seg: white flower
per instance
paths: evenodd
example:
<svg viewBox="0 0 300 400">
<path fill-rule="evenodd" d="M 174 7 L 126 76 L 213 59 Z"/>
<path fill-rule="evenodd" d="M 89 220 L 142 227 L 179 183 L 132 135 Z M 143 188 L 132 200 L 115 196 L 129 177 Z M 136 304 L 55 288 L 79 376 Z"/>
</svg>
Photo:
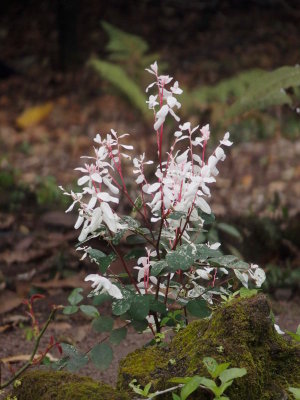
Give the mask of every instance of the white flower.
<svg viewBox="0 0 300 400">
<path fill-rule="evenodd" d="M 155 75 L 157 75 L 158 71 L 158 67 L 157 62 L 156 60 L 154 63 L 150 65 L 150 69 L 148 68 L 146 68 L 146 72 L 147 71 L 152 74 Z"/>
<path fill-rule="evenodd" d="M 261 287 L 266 278 L 266 275 L 263 269 L 259 268 L 258 265 L 254 264 L 251 264 L 250 267 L 249 271 L 249 275 L 255 282 L 257 287 Z"/>
<path fill-rule="evenodd" d="M 196 272 L 198 276 L 199 274 L 199 277 L 205 280 L 210 280 L 212 276 L 211 275 L 210 273 L 213 268 L 206 268 L 208 267 L 201 269 L 197 269 Z"/>
<path fill-rule="evenodd" d="M 277 333 L 281 335 L 284 335 L 285 333 L 286 332 L 282 331 L 280 327 L 278 326 L 280 325 L 274 324 L 274 327 Z"/>
<path fill-rule="evenodd" d="M 156 101 L 158 96 L 157 95 L 153 96 L 155 95 L 150 95 L 149 100 L 145 102 L 148 104 L 148 108 L 150 109 L 154 109 L 156 105 L 160 104 Z"/>
<path fill-rule="evenodd" d="M 229 141 L 230 133 L 228 132 L 226 132 L 224 136 L 223 140 L 220 141 L 221 144 L 226 146 L 230 146 L 234 143 L 233 142 Z"/>
<path fill-rule="evenodd" d="M 248 288 L 248 274 L 244 272 L 242 272 L 236 269 L 234 269 L 234 272 L 236 276 L 240 281 L 243 285 L 244 287 Z"/>
<path fill-rule="evenodd" d="M 86 275 L 85 281 L 92 281 L 93 294 L 97 295 L 97 294 L 106 292 L 111 296 L 117 299 L 121 299 L 124 297 L 123 296 L 119 288 L 115 285 L 110 282 L 110 280 L 97 274 L 91 274 L 87 276 Z"/>
<path fill-rule="evenodd" d="M 200 130 L 203 136 L 201 137 L 203 137 L 204 141 L 208 141 L 210 137 L 210 131 L 209 124 L 208 124 L 204 126 L 200 129 Z"/>
<path fill-rule="evenodd" d="M 170 87 L 172 93 L 177 94 L 179 95 L 183 93 L 183 90 L 179 88 L 179 85 L 177 80 L 171 87 L 171 89 Z"/>
</svg>

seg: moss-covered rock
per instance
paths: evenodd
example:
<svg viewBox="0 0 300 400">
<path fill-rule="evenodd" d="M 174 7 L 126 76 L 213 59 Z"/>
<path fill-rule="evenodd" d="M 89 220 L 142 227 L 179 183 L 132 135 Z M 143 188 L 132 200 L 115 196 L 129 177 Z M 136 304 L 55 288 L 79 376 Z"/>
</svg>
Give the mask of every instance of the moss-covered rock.
<svg viewBox="0 0 300 400">
<path fill-rule="evenodd" d="M 42 370 L 34 370 L 23 375 L 21 379 L 21 385 L 14 389 L 12 396 L 16 396 L 18 400 L 102 400 L 129 400 L 129 396 L 125 393 L 119 392 L 108 385 L 94 381 L 89 378 L 80 376 L 66 372 L 57 372 Z"/>
<path fill-rule="evenodd" d="M 231 367 L 246 367 L 247 375 L 234 381 L 233 385 L 226 391 L 231 400 L 276 400 L 293 399 L 287 390 L 287 386 L 300 385 L 300 346 L 287 341 L 275 331 L 270 316 L 270 307 L 265 295 L 259 295 L 248 299 L 237 299 L 216 310 L 210 319 L 195 321 L 173 338 L 169 346 L 164 348 L 152 347 L 135 351 L 121 361 L 118 382 L 118 390 L 128 390 L 128 383 L 135 378 L 142 386 L 151 381 L 154 389 L 163 389 L 170 386 L 169 379 L 176 376 L 192 376 L 197 374 L 208 377 L 208 374 L 202 362 L 203 358 L 209 356 L 214 358 L 219 362 L 231 362 Z M 205 399 L 206 393 L 201 393 L 201 399 Z M 199 394 L 195 394 L 194 399 L 199 398 Z M 169 360 L 175 359 L 175 363 Z"/>
</svg>

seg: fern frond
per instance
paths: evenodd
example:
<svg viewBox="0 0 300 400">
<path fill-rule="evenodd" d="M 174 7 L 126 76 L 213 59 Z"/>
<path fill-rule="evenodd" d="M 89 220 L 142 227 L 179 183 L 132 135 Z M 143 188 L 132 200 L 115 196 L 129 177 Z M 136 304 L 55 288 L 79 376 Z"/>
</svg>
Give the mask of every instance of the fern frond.
<svg viewBox="0 0 300 400">
<path fill-rule="evenodd" d="M 228 109 L 226 116 L 230 118 L 237 116 L 254 109 L 264 109 L 271 106 L 277 105 L 292 104 L 292 99 L 290 95 L 286 93 L 286 89 L 300 87 L 300 67 L 298 66 L 294 67 L 284 66 L 273 71 L 264 73 L 251 83 L 247 92 Z"/>
<path fill-rule="evenodd" d="M 96 71 L 106 80 L 108 81 L 125 95 L 134 107 L 140 111 L 147 120 L 151 114 L 147 111 L 146 102 L 146 96 L 139 88 L 135 83 L 126 73 L 123 68 L 117 65 L 97 59 L 91 59 L 88 64 Z"/>
<path fill-rule="evenodd" d="M 106 47 L 107 50 L 112 53 L 112 56 L 115 61 L 119 60 L 121 61 L 127 58 L 133 54 L 138 54 L 141 58 L 148 50 L 148 46 L 147 42 L 138 36 L 125 32 L 108 23 L 109 22 L 102 21 L 102 26 L 108 35 L 109 37 L 109 41 Z"/>
</svg>

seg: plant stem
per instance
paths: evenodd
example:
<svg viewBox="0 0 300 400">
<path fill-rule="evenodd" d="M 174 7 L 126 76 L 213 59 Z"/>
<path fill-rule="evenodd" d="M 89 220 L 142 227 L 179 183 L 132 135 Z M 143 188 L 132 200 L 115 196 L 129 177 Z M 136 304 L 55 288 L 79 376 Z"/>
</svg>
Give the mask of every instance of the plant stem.
<svg viewBox="0 0 300 400">
<path fill-rule="evenodd" d="M 54 308 L 53 308 L 47 320 L 35 341 L 35 344 L 31 355 L 29 360 L 25 363 L 23 367 L 22 367 L 7 381 L 4 384 L 0 385 L 0 390 L 4 389 L 12 383 L 26 370 L 34 363 L 34 358 L 37 352 L 39 345 L 41 339 L 48 327 L 50 323 L 54 318 L 56 312 L 57 312 L 58 308 L 56 307 Z"/>
<path fill-rule="evenodd" d="M 120 259 L 123 266 L 131 281 L 136 290 L 139 294 L 141 294 L 140 290 L 137 285 L 135 280 L 132 275 L 123 257 L 118 251 L 114 245 L 113 245 L 111 241 L 109 241 L 109 244 L 115 253 Z"/>
</svg>

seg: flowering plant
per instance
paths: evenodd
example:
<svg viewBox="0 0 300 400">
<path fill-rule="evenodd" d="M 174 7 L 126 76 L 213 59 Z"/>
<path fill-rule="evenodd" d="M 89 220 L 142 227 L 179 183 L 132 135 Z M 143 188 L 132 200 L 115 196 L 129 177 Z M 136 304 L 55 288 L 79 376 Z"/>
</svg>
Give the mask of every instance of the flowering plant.
<svg viewBox="0 0 300 400">
<path fill-rule="evenodd" d="M 92 282 L 92 291 L 89 296 L 94 297 L 94 306 L 110 299 L 112 306 L 112 314 L 125 320 L 122 334 L 113 329 L 113 321 L 108 322 L 108 317 L 101 317 L 97 311 L 92 325 L 99 331 L 109 331 L 110 338 L 125 337 L 124 331 L 129 324 L 141 332 L 149 329 L 155 335 L 159 334 L 164 326 L 182 327 L 188 323 L 188 314 L 200 317 L 209 317 L 211 306 L 218 298 L 230 295 L 234 279 L 238 280 L 247 288 L 249 277 L 259 288 L 265 279 L 265 272 L 256 265 L 249 264 L 232 255 L 223 255 L 219 249 L 220 243 L 199 243 L 198 236 L 213 216 L 207 200 L 211 195 L 209 185 L 215 181 L 218 174 L 218 164 L 226 159 L 224 148 L 232 145 L 228 131 L 209 158 L 206 153 L 210 132 L 209 125 L 192 127 L 190 121 L 180 124 L 174 134 L 173 142 L 167 153 L 163 152 L 164 126 L 167 116 L 179 121 L 177 110 L 182 106 L 176 97 L 182 93 L 177 81 L 167 75 L 159 75 L 156 61 L 147 71 L 155 77 L 154 82 L 147 87 L 146 92 L 155 88 L 156 94 L 150 95 L 147 102 L 149 109 L 153 111 L 157 148 L 157 164 L 152 182 L 147 179 L 146 167 L 154 162 L 146 159 L 146 154 L 133 158 L 128 153 L 134 148 L 122 141 L 127 134 L 119 135 L 113 129 L 106 136 L 97 134 L 95 138 L 94 156 L 84 157 L 87 161 L 84 166 L 76 169 L 83 174 L 77 182 L 83 189 L 78 193 L 63 191 L 74 200 L 67 212 L 71 211 L 75 205 L 79 205 L 79 215 L 74 228 L 81 229 L 78 249 L 83 251 L 83 257 L 88 256 L 99 265 L 100 273 L 88 275 L 84 280 Z M 124 175 L 124 162 L 130 162 L 132 158 L 133 172 L 138 190 L 138 198 L 132 197 Z M 132 215 L 120 216 L 111 205 L 118 204 L 121 193 L 132 207 Z M 86 242 L 97 237 L 106 242 L 111 251 L 106 253 L 88 246 Z M 113 272 L 111 265 L 118 258 L 125 270 L 120 275 Z M 124 241 L 134 248 L 125 254 L 121 246 Z M 73 312 L 79 308 L 73 304 L 66 312 Z M 136 265 L 132 267 L 132 259 Z"/>
</svg>

